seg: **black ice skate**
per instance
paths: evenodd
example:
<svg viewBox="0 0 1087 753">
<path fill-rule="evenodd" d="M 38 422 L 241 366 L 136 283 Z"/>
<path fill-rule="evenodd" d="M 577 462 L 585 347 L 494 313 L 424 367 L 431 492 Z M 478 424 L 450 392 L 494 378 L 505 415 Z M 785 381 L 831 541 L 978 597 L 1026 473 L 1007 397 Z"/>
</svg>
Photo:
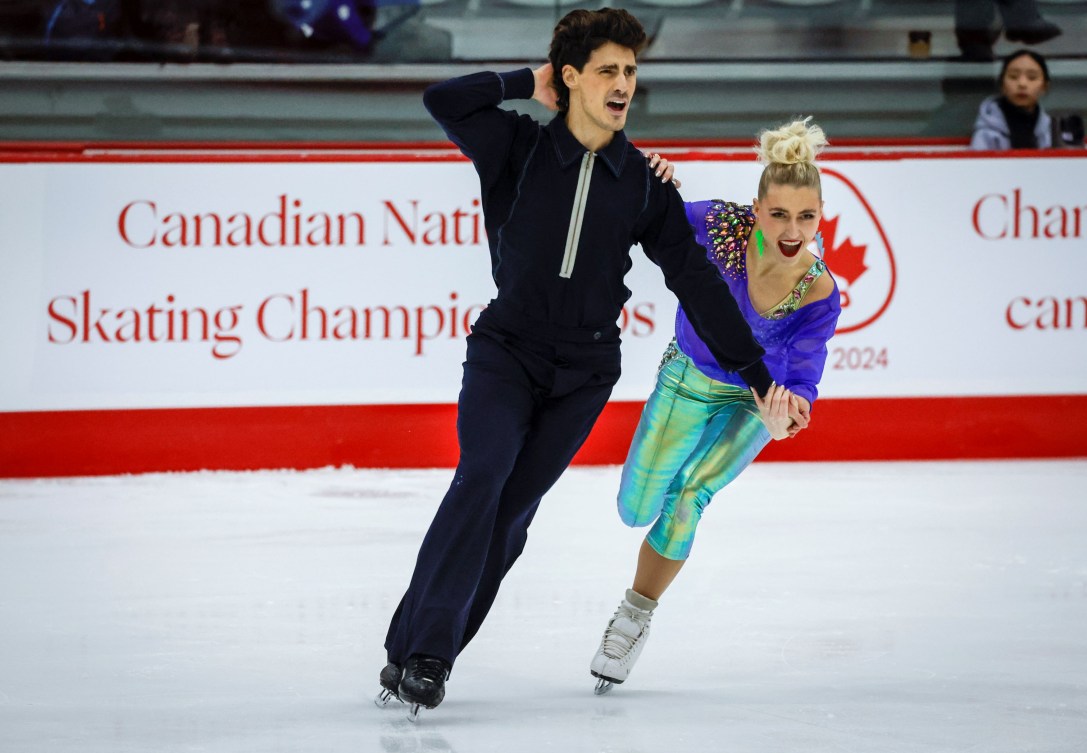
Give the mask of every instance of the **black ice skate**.
<svg viewBox="0 0 1087 753">
<path fill-rule="evenodd" d="M 433 709 L 441 703 L 445 694 L 445 680 L 449 677 L 450 665 L 445 661 L 437 657 L 421 655 L 413 655 L 405 662 L 398 692 L 399 699 L 410 705 L 408 717 L 410 721 L 417 721 L 420 708 Z"/>
<path fill-rule="evenodd" d="M 379 680 L 382 689 L 375 699 L 375 704 L 380 708 L 385 707 L 390 701 L 394 699 L 399 701 L 399 685 L 402 675 L 402 669 L 397 665 L 390 662 L 380 671 Z"/>
</svg>

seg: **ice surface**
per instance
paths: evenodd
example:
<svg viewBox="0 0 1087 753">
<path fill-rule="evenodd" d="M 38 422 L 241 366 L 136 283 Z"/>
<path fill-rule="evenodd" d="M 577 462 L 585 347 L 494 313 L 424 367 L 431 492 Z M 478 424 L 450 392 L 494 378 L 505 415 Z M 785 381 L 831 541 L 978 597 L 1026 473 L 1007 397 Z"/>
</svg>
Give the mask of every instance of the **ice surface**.
<svg viewBox="0 0 1087 753">
<path fill-rule="evenodd" d="M 401 707 L 374 708 L 386 624 L 407 582 L 422 535 L 452 471 L 325 470 L 309 472 L 202 473 L 78 479 L 0 481 L 0 750 L 4 753 L 167 751 L 535 752 L 662 753 L 674 751 L 888 753 L 1083 753 L 1087 740 L 1087 461 L 1035 462 L 859 464 L 757 464 L 715 500 L 706 513 L 691 560 L 656 612 L 652 636 L 629 682 L 597 698 L 587 667 L 607 620 L 629 584 L 642 531 L 622 527 L 613 508 L 619 468 L 572 468 L 545 499 L 521 560 L 512 571 L 483 630 L 459 659 L 442 706 L 409 725 Z"/>
</svg>

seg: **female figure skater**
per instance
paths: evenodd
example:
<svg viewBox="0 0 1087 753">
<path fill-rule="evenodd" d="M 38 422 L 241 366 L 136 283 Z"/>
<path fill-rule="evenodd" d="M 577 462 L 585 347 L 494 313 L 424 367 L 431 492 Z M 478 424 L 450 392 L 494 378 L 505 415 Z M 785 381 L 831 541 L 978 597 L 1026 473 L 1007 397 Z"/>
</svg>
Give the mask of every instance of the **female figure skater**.
<svg viewBox="0 0 1087 753">
<path fill-rule="evenodd" d="M 677 312 L 676 336 L 665 352 L 654 391 L 647 401 L 624 466 L 618 500 L 619 517 L 629 526 L 653 525 L 641 546 L 634 581 L 606 629 L 590 668 L 600 694 L 626 680 L 646 641 L 652 612 L 690 554 L 696 526 L 713 495 L 735 479 L 770 441 L 794 436 L 805 424 L 826 361 L 828 339 L 833 335 L 840 312 L 839 291 L 824 262 L 806 249 L 817 236 L 822 209 L 820 174 L 813 160 L 827 143 L 822 129 L 804 119 L 761 134 L 758 155 L 765 166 L 752 207 L 718 200 L 686 203 L 687 216 L 696 236 L 727 282 L 756 339 L 766 350 L 764 360 L 776 385 L 761 399 L 736 374 L 723 372 L 691 326 L 682 305 Z M 804 416 L 799 424 L 789 414 Z"/>
</svg>

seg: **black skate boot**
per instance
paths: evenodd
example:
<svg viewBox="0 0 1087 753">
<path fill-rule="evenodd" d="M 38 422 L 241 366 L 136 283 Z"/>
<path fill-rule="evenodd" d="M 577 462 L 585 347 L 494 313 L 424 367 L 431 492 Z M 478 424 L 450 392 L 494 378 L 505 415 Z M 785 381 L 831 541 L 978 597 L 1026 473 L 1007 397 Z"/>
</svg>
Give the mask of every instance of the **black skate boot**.
<svg viewBox="0 0 1087 753">
<path fill-rule="evenodd" d="M 390 661 L 381 671 L 379 677 L 379 681 L 382 688 L 379 694 L 375 699 L 375 703 L 378 707 L 383 708 L 393 699 L 400 700 L 398 693 L 399 684 L 402 676 L 402 671 L 400 667 Z"/>
<path fill-rule="evenodd" d="M 401 701 L 410 704 L 408 719 L 413 722 L 417 720 L 420 708 L 433 709 L 441 703 L 445 694 L 445 681 L 448 677 L 451 667 L 446 661 L 437 657 L 422 655 L 413 655 L 405 662 L 398 692 Z"/>
</svg>

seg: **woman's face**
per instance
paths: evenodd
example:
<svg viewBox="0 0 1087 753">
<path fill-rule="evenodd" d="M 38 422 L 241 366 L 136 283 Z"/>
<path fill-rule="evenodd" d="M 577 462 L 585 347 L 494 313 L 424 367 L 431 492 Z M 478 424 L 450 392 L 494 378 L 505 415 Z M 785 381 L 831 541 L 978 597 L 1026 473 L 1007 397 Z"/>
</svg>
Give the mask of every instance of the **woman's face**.
<svg viewBox="0 0 1087 753">
<path fill-rule="evenodd" d="M 765 196 L 760 200 L 756 199 L 753 207 L 765 237 L 769 258 L 781 258 L 788 260 L 795 258 L 801 250 L 811 243 L 818 229 L 822 206 L 822 201 L 818 191 L 814 188 L 789 186 L 771 183 L 768 187 Z"/>
<path fill-rule="evenodd" d="M 1011 102 L 1018 107 L 1029 110 L 1035 109 L 1041 96 L 1047 89 L 1044 72 L 1039 64 L 1028 55 L 1021 55 L 1010 62 L 1003 76 L 1002 85 L 1003 94 Z"/>
</svg>

